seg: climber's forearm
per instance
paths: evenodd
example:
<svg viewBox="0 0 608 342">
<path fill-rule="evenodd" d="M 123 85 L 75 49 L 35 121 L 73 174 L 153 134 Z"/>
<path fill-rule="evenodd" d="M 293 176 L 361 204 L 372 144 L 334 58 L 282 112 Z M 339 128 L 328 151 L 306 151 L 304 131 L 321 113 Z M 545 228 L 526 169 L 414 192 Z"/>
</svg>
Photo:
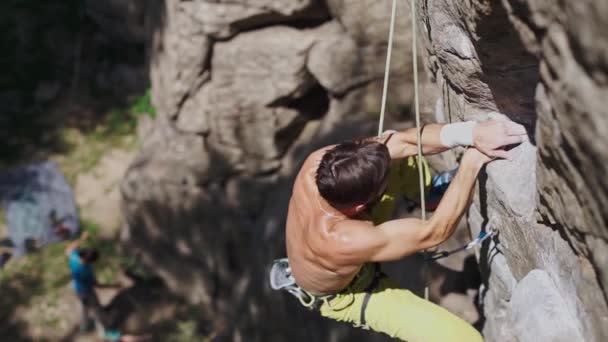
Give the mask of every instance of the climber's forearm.
<svg viewBox="0 0 608 342">
<path fill-rule="evenodd" d="M 449 148 L 443 145 L 440 138 L 441 131 L 447 125 L 443 124 L 434 123 L 425 125 L 422 129 L 421 142 L 422 154 L 433 154 L 442 152 L 447 150 Z M 410 128 L 398 134 L 398 138 L 405 143 L 411 145 L 417 149 L 417 128 Z"/>
<path fill-rule="evenodd" d="M 88 237 L 89 235 L 88 231 L 85 231 L 81 236 L 81 237 L 71 242 L 65 249 L 65 254 L 68 255 L 80 247 L 80 245 L 84 243 Z"/>
<path fill-rule="evenodd" d="M 474 122 L 468 122 L 464 123 L 444 124 L 433 123 L 425 125 L 422 130 L 421 143 L 422 154 L 426 155 L 440 153 L 456 146 L 468 146 L 473 144 L 473 134 Z M 411 128 L 403 131 L 395 133 L 387 145 L 391 153 L 391 157 L 395 159 L 403 158 L 417 154 L 417 128 Z"/>
<path fill-rule="evenodd" d="M 430 245 L 437 245 L 445 241 L 452 235 L 462 216 L 468 207 L 474 190 L 477 177 L 480 170 L 488 158 L 480 152 L 474 149 L 470 149 L 465 152 L 458 171 L 447 190 L 434 214 L 430 219 L 433 230 L 428 237 L 431 241 Z"/>
</svg>

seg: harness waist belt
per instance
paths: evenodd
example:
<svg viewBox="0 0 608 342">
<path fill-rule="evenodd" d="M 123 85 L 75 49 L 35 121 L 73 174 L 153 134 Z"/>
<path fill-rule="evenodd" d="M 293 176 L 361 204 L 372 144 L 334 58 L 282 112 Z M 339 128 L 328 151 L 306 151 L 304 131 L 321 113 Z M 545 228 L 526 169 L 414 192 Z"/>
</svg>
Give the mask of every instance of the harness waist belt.
<svg viewBox="0 0 608 342">
<path fill-rule="evenodd" d="M 373 278 L 371 282 L 365 290 L 365 294 L 362 305 L 361 309 L 360 320 L 360 324 L 363 326 L 367 326 L 366 321 L 365 314 L 371 295 L 378 285 L 380 280 L 381 279 L 386 276 L 381 270 L 378 263 L 374 263 L 374 274 Z"/>
<path fill-rule="evenodd" d="M 365 326 L 365 310 L 369 301 L 371 294 L 377 286 L 381 278 L 385 276 L 381 271 L 378 263 L 364 265 L 360 271 L 346 288 L 334 294 L 322 295 L 315 295 L 301 288 L 295 281 L 290 269 L 288 260 L 285 258 L 275 260 L 270 272 L 270 285 L 275 290 L 286 290 L 298 299 L 302 305 L 310 309 L 317 310 L 325 303 L 329 302 L 340 294 L 349 292 L 355 286 L 360 288 L 364 287 L 366 294 L 362 304 L 361 317 L 361 323 Z"/>
</svg>

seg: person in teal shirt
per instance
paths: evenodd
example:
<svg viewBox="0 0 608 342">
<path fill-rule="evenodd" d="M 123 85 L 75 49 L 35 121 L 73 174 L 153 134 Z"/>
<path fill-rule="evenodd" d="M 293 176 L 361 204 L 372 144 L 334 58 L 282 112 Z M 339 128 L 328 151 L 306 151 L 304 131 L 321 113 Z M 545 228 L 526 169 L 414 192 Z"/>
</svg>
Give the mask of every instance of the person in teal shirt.
<svg viewBox="0 0 608 342">
<path fill-rule="evenodd" d="M 94 323 L 98 334 L 105 337 L 106 333 L 105 322 L 106 320 L 105 313 L 101 305 L 95 292 L 95 287 L 97 283 L 94 271 L 92 265 L 97 261 L 99 254 L 96 249 L 80 248 L 81 244 L 88 238 L 88 232 L 85 232 L 81 237 L 68 245 L 65 251 L 68 258 L 68 267 L 69 265 L 72 281 L 72 286 L 82 305 L 82 313 L 80 327 L 83 332 L 89 329 L 91 322 Z M 119 337 L 114 341 L 120 341 Z"/>
<path fill-rule="evenodd" d="M 69 253 L 68 259 L 69 265 L 72 277 L 72 284 L 79 298 L 83 299 L 94 294 L 94 287 L 96 283 L 95 275 L 91 266 L 98 258 L 98 252 L 93 249 L 75 249 Z"/>
<path fill-rule="evenodd" d="M 107 328 L 108 317 L 95 292 L 95 287 L 101 287 L 97 282 L 92 265 L 96 262 L 99 257 L 99 253 L 96 249 L 90 248 L 79 248 L 88 236 L 88 232 L 85 232 L 81 237 L 68 245 L 65 251 L 67 257 L 72 279 L 72 285 L 82 305 L 81 331 L 87 331 L 92 321 L 98 334 L 104 341 L 116 341 L 128 342 L 143 341 L 148 339 L 148 336 L 141 337 L 123 334 L 117 330 Z"/>
</svg>

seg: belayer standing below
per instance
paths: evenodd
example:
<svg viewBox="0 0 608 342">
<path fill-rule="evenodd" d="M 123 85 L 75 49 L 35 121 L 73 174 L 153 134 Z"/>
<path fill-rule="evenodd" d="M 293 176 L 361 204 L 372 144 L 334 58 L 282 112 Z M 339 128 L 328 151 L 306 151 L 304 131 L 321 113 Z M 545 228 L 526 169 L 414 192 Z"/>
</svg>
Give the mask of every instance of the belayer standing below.
<svg viewBox="0 0 608 342">
<path fill-rule="evenodd" d="M 92 322 L 95 326 L 95 329 L 99 337 L 106 341 L 113 341 L 132 342 L 149 340 L 149 336 L 138 336 L 122 334 L 117 330 L 108 329 L 108 316 L 104 309 L 101 305 L 94 288 L 109 287 L 118 287 L 114 285 L 102 285 L 98 284 L 92 267 L 99 257 L 99 253 L 96 249 L 88 248 L 80 248 L 82 244 L 88 238 L 88 232 L 85 232 L 80 238 L 72 242 L 67 246 L 65 251 L 72 278 L 72 285 L 82 305 L 81 332 L 87 331 Z"/>
<path fill-rule="evenodd" d="M 391 210 L 377 209 L 399 192 L 406 193 L 419 186 L 416 173 L 407 172 L 417 164 L 411 162 L 417 152 L 417 132 L 415 128 L 399 132 L 389 132 L 380 137 L 346 142 L 316 150 L 305 161 L 296 179 L 289 205 L 286 229 L 286 242 L 289 270 L 301 292 L 311 299 L 309 306 L 319 311 L 322 316 L 379 332 L 410 342 L 427 341 L 481 341 L 482 337 L 472 326 L 439 306 L 418 297 L 406 289 L 401 289 L 379 270 L 378 262 L 397 260 L 440 244 L 450 237 L 470 203 L 477 176 L 483 165 L 495 158 L 510 158 L 509 152 L 501 148 L 528 140 L 524 126 L 508 121 L 490 120 L 481 123 L 429 124 L 424 127 L 421 138 L 422 154 L 436 154 L 457 146 L 473 146 L 465 151 L 458 170 L 431 218 L 426 220 L 411 218 L 390 220 Z"/>
</svg>

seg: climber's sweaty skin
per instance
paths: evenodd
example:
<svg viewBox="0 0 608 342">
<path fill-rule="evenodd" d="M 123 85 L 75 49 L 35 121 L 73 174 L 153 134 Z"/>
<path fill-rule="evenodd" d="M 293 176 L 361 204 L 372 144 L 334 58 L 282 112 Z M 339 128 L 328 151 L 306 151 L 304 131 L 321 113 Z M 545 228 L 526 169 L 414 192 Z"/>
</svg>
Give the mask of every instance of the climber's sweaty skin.
<svg viewBox="0 0 608 342">
<path fill-rule="evenodd" d="M 431 218 L 426 220 L 407 218 L 392 220 L 376 225 L 366 213 L 371 202 L 356 204 L 350 207 L 337 209 L 321 196 L 315 178 L 321 159 L 335 146 L 329 146 L 313 152 L 304 163 L 296 178 L 289 206 L 286 229 L 286 246 L 292 272 L 298 285 L 308 292 L 318 295 L 348 292 L 348 288 L 364 265 L 370 263 L 396 260 L 439 244 L 448 239 L 454 231 L 461 217 L 469 205 L 478 173 L 484 164 L 497 157 L 510 157 L 501 147 L 527 141 L 526 131 L 522 126 L 509 122 L 490 120 L 476 125 L 473 132 L 473 146 L 464 153 L 459 170 Z M 386 144 L 391 161 L 398 160 L 416 155 L 416 128 L 392 133 Z M 441 144 L 440 135 L 442 124 L 429 124 L 423 130 L 421 142 L 423 154 L 433 154 L 449 149 Z M 421 340 L 413 335 L 403 335 L 397 332 L 404 329 L 397 327 L 374 326 L 367 320 L 372 329 L 414 341 Z M 331 318 L 358 323 L 354 317 L 335 317 L 322 307 L 321 311 L 323 315 Z M 382 182 L 374 192 L 375 196 L 381 196 L 386 187 L 386 182 Z M 380 292 L 376 294 L 377 289 L 371 297 L 369 311 L 377 296 L 380 303 Z M 359 307 L 353 308 L 355 318 L 361 311 Z M 428 335 L 426 340 L 435 340 Z M 349 310 L 341 310 L 342 315 Z M 382 141 L 389 137 L 385 135 Z"/>
</svg>

